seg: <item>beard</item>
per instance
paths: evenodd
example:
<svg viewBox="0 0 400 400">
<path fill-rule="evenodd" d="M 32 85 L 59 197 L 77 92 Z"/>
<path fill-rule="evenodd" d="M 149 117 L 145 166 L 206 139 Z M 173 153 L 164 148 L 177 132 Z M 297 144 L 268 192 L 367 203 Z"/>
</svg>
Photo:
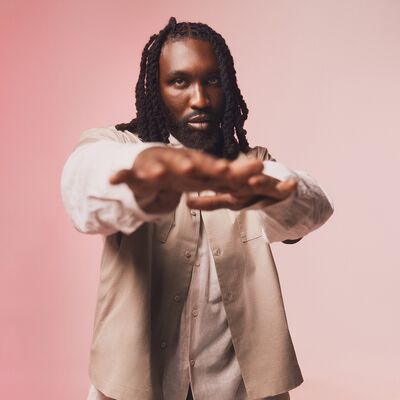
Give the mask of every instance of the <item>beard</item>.
<svg viewBox="0 0 400 400">
<path fill-rule="evenodd" d="M 204 115 L 204 112 L 194 112 L 178 121 L 174 119 L 168 110 L 164 110 L 166 119 L 166 125 L 169 132 L 173 136 L 186 147 L 204 152 L 218 157 L 222 157 L 223 143 L 224 143 L 223 139 L 222 130 L 220 127 L 218 122 L 214 123 L 210 129 L 206 131 L 197 130 L 188 125 L 189 119 L 199 115 Z"/>
</svg>

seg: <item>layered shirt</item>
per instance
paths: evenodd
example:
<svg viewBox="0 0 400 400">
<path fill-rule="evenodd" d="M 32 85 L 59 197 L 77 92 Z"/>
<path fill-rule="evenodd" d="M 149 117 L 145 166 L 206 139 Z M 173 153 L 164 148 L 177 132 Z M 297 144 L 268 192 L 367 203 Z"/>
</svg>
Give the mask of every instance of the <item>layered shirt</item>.
<svg viewBox="0 0 400 400">
<path fill-rule="evenodd" d="M 266 397 L 251 397 L 247 391 L 236 352 L 224 302 L 229 301 L 230 292 L 222 293 L 215 262 L 218 250 L 211 247 L 201 211 L 189 209 L 191 218 L 199 226 L 198 239 L 195 251 L 187 251 L 185 257 L 191 261 L 189 286 L 186 292 L 164 292 L 163 282 L 157 281 L 163 291 L 161 301 L 175 304 L 180 314 L 173 334 L 165 318 L 154 316 L 160 355 L 160 381 L 162 398 L 166 400 L 185 400 L 190 384 L 195 400 L 243 400 L 252 398 L 284 400 L 290 398 L 287 391 Z M 118 232 L 130 236 L 144 224 L 157 224 L 162 227 L 164 220 L 169 220 L 168 214 L 149 214 L 140 209 L 132 192 L 125 184 L 109 185 L 108 178 L 120 169 L 130 168 L 138 154 L 150 146 L 164 146 L 159 143 L 121 143 L 97 136 L 95 131 L 84 136 L 85 142 L 76 148 L 65 165 L 62 178 L 62 194 L 65 207 L 75 227 L 81 232 L 102 234 L 105 238 Z M 261 227 L 260 237 L 267 245 L 288 239 L 298 239 L 321 226 L 333 212 L 332 202 L 315 180 L 303 171 L 294 171 L 277 161 L 265 150 L 263 154 L 265 174 L 281 180 L 296 178 L 299 187 L 287 198 L 272 205 L 266 205 L 261 201 L 246 210 L 256 215 Z M 112 399 L 92 382 L 87 400 Z M 174 276 L 169 276 L 155 266 L 153 274 L 159 273 L 163 280 L 174 280 Z M 183 146 L 173 138 L 170 146 L 178 148 Z M 101 128 L 117 135 L 114 127 Z M 115 400 L 125 400 L 125 397 L 115 397 Z M 168 332 L 163 340 L 163 331 Z M 308 211 L 312 205 L 313 212 Z"/>
</svg>

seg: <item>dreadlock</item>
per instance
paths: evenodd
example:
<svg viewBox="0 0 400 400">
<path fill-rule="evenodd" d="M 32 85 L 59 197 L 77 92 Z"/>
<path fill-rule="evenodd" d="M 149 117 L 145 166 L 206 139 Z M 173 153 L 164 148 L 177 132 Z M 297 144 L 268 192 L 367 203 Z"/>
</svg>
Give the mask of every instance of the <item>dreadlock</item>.
<svg viewBox="0 0 400 400">
<path fill-rule="evenodd" d="M 248 109 L 237 83 L 233 59 L 229 49 L 223 37 L 207 25 L 202 23 L 193 23 L 187 22 L 177 23 L 175 18 L 171 17 L 168 24 L 157 34 L 152 35 L 142 51 L 139 77 L 135 88 L 137 116 L 130 122 L 116 125 L 117 130 L 127 130 L 133 133 L 137 133 L 140 139 L 145 142 L 157 141 L 158 142 L 169 143 L 169 134 L 163 112 L 163 105 L 159 88 L 159 60 L 162 47 L 167 40 L 179 40 L 183 38 L 190 38 L 208 41 L 213 47 L 218 64 L 222 88 L 225 98 L 225 107 L 221 125 L 223 144 L 223 157 L 230 159 L 235 159 L 240 151 L 245 152 L 249 151 L 249 144 L 246 138 L 246 131 L 243 127 L 248 115 Z"/>
</svg>

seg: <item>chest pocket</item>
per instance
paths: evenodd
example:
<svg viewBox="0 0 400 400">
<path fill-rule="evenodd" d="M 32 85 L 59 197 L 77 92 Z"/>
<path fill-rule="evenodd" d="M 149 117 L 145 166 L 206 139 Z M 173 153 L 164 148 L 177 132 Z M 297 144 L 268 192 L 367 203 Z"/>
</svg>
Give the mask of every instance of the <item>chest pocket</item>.
<svg viewBox="0 0 400 400">
<path fill-rule="evenodd" d="M 169 214 L 160 220 L 158 221 L 153 222 L 154 224 L 154 231 L 155 237 L 159 242 L 164 243 L 166 242 L 171 231 L 175 225 L 175 211 Z"/>
<path fill-rule="evenodd" d="M 247 210 L 239 212 L 236 216 L 236 226 L 239 232 L 240 238 L 242 242 L 247 242 L 257 238 L 262 237 L 262 231 L 261 222 L 258 214 L 256 210 Z"/>
</svg>

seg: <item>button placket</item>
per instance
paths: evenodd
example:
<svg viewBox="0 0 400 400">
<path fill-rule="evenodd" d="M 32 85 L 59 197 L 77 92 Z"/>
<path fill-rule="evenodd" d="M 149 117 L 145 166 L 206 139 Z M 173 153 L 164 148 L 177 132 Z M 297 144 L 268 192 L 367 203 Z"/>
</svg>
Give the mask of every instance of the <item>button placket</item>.
<svg viewBox="0 0 400 400">
<path fill-rule="evenodd" d="M 197 251 L 192 253 L 192 257 L 189 260 L 192 266 L 192 276 L 189 293 L 186 300 L 187 308 L 186 320 L 188 325 L 188 338 L 186 358 L 189 369 L 195 368 L 196 360 L 196 348 L 194 347 L 196 342 L 196 333 L 198 329 L 199 318 L 200 318 L 203 306 L 199 297 L 200 294 L 202 274 L 203 270 L 200 267 L 200 260 L 202 260 L 202 256 L 204 249 L 199 252 L 199 247 L 201 242 L 199 236 Z M 197 210 L 191 210 L 190 212 L 193 224 L 195 221 L 200 223 L 200 236 L 202 233 L 202 219 L 201 212 Z M 192 373 L 195 373 L 193 369 Z"/>
</svg>

